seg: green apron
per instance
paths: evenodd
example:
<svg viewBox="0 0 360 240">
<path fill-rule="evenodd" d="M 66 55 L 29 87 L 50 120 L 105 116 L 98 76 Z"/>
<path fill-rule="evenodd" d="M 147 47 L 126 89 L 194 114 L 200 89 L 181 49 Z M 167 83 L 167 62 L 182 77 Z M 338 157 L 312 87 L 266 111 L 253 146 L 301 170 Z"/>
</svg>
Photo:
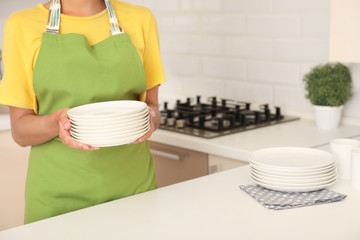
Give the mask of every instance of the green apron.
<svg viewBox="0 0 360 240">
<path fill-rule="evenodd" d="M 128 34 L 124 33 L 120 27 L 116 26 L 117 20 L 109 0 L 105 0 L 110 18 L 112 36 L 90 47 L 87 38 L 83 35 L 74 33 L 68 34 L 57 34 L 60 23 L 60 0 L 53 0 L 49 13 L 49 22 L 47 32 L 43 33 L 41 46 L 34 70 L 33 85 L 38 102 L 38 115 L 45 115 L 50 114 L 62 108 L 70 108 L 89 103 L 118 100 L 138 100 L 140 94 L 146 90 L 146 78 L 141 60 Z M 46 143 L 32 147 L 29 161 L 26 185 L 25 200 L 25 224 L 101 203 L 143 192 L 156 188 L 156 182 L 153 158 L 146 141 L 141 143 L 104 148 L 90 152 L 77 150 L 64 145 L 59 136 Z"/>
</svg>

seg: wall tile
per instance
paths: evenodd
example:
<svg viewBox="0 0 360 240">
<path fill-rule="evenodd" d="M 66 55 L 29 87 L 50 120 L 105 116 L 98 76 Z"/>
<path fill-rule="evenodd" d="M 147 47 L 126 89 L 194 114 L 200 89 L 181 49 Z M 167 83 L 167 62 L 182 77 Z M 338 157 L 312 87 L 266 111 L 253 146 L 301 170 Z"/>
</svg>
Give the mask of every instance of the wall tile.
<svg viewBox="0 0 360 240">
<path fill-rule="evenodd" d="M 331 0 L 273 0 L 273 11 L 276 12 L 312 12 L 325 11 L 329 11 L 330 9 L 330 4 Z"/>
<path fill-rule="evenodd" d="M 360 117 L 359 111 L 360 95 L 360 90 L 358 90 L 354 92 L 352 98 L 345 104 L 343 112 L 343 115 L 353 117 Z"/>
<path fill-rule="evenodd" d="M 179 0 L 165 0 L 167 1 L 161 0 L 155 0 L 155 6 L 154 10 L 157 11 L 174 11 L 179 10 L 180 4 L 179 5 Z"/>
<path fill-rule="evenodd" d="M 223 15 L 219 16 L 215 15 L 210 15 L 212 16 L 206 16 L 201 18 L 202 30 L 202 32 L 206 33 L 221 34 L 245 34 L 246 32 L 246 20 L 245 16 L 241 15 Z"/>
<path fill-rule="evenodd" d="M 47 1 L 42 2 L 37 0 L 21 0 L 22 4 L 22 6 L 21 6 L 23 9 L 30 8 L 37 6 L 39 4 L 43 4 Z M 16 0 L 18 1 L 20 0 Z"/>
<path fill-rule="evenodd" d="M 222 0 L 193 0 L 193 8 L 194 10 L 203 11 L 218 11 L 222 10 Z"/>
<path fill-rule="evenodd" d="M 241 101 L 250 102 L 258 104 L 262 104 L 267 103 L 272 104 L 272 90 L 271 86 L 264 85 L 258 84 L 246 83 L 242 83 L 230 81 L 226 81 L 225 86 L 225 94 L 227 98 L 229 98 Z"/>
<path fill-rule="evenodd" d="M 282 63 L 268 62 L 254 62 L 252 61 L 248 63 L 248 79 L 251 80 L 267 83 L 279 83 L 287 85 L 295 85 L 299 83 L 300 73 L 300 66 L 297 64 Z"/>
<path fill-rule="evenodd" d="M 131 0 L 131 4 L 134 4 L 135 5 L 147 7 L 153 11 L 156 9 L 156 0 Z"/>
<path fill-rule="evenodd" d="M 216 55 L 216 54 L 220 55 L 222 51 L 222 42 L 221 37 L 204 35 L 184 35 L 166 34 L 162 34 L 161 37 L 162 49 L 164 53 L 179 53 L 183 54 L 186 53 L 195 54 Z"/>
<path fill-rule="evenodd" d="M 271 10 L 271 0 L 224 0 L 224 9 L 227 11 L 234 11 L 251 13 L 258 12 L 270 12 Z"/>
<path fill-rule="evenodd" d="M 213 77 L 217 77 L 220 79 L 228 78 L 230 79 L 234 79 L 245 80 L 246 78 L 246 62 L 241 60 L 232 59 L 218 58 L 204 58 L 203 61 L 203 67 L 204 75 Z"/>
<path fill-rule="evenodd" d="M 169 95 L 171 92 L 171 95 L 176 94 L 184 94 L 184 92 L 183 85 L 184 87 L 183 77 L 178 76 L 173 74 L 166 74 L 166 82 L 162 83 L 160 87 L 159 88 L 159 95 Z"/>
<path fill-rule="evenodd" d="M 272 58 L 272 40 L 270 39 L 247 38 L 240 37 L 227 37 L 225 40 L 225 51 L 226 55 L 234 56 L 238 56 L 239 58 L 248 60 L 255 59 L 264 60 Z"/>
<path fill-rule="evenodd" d="M 312 111 L 312 106 L 309 100 L 305 97 L 306 93 L 303 85 L 299 85 L 301 86 L 294 87 L 290 87 L 282 86 L 274 87 L 274 105 L 289 108 L 300 110 Z"/>
<path fill-rule="evenodd" d="M 330 14 L 328 13 L 317 13 L 315 14 L 303 14 L 301 17 L 301 27 L 300 34 L 301 36 L 310 37 L 329 37 L 330 33 Z"/>
<path fill-rule="evenodd" d="M 198 18 L 197 16 L 187 15 L 180 15 L 176 16 L 172 15 L 162 15 L 157 18 L 157 20 L 159 29 L 162 33 L 177 32 L 181 32 L 185 33 L 192 32 L 199 32 L 200 27 L 198 23 Z"/>
<path fill-rule="evenodd" d="M 1 0 L 0 3 L 0 14 L 1 18 L 7 18 L 13 13 L 19 10 L 23 9 L 23 7 L 22 0 L 7 1 Z"/>
<path fill-rule="evenodd" d="M 224 97 L 224 81 L 214 79 L 206 78 L 194 77 L 196 78 L 187 77 L 186 79 L 184 76 L 183 81 L 184 86 L 183 84 L 184 93 L 191 96 L 192 95 L 213 96 Z"/>
<path fill-rule="evenodd" d="M 191 10 L 192 8 L 192 0 L 181 0 L 180 2 L 180 6 L 182 10 Z"/>
<path fill-rule="evenodd" d="M 325 40 L 295 40 L 289 39 L 291 40 L 285 39 L 287 40 L 274 40 L 274 59 L 278 60 L 301 61 L 325 61 L 328 59 L 329 51 L 329 43 L 327 39 Z"/>
<path fill-rule="evenodd" d="M 299 17 L 295 15 L 251 15 L 247 17 L 248 29 L 248 35 L 262 36 L 283 37 L 293 37 L 298 35 L 299 31 Z"/>
<path fill-rule="evenodd" d="M 162 54 L 162 59 L 164 66 L 165 69 L 173 74 L 186 75 L 200 75 L 202 70 L 201 64 L 201 60 L 199 57 L 191 56 L 186 56 L 167 54 Z"/>
</svg>

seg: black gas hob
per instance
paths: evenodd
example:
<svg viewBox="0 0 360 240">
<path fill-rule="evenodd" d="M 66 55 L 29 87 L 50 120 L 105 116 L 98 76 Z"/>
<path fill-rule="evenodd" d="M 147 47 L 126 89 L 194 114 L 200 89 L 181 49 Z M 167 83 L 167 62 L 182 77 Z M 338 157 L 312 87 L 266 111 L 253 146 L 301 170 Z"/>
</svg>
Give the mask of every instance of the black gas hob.
<svg viewBox="0 0 360 240">
<path fill-rule="evenodd" d="M 164 102 L 163 107 L 160 112 L 161 114 L 161 120 L 160 129 L 206 138 L 212 138 L 240 132 L 287 122 L 300 119 L 297 117 L 283 116 L 280 107 L 272 106 L 268 104 L 256 105 L 246 102 L 224 99 L 219 99 L 216 97 L 211 97 L 204 100 L 200 95 L 195 98 L 189 98 L 185 101 L 177 100 L 174 109 L 168 108 L 168 102 Z"/>
</svg>

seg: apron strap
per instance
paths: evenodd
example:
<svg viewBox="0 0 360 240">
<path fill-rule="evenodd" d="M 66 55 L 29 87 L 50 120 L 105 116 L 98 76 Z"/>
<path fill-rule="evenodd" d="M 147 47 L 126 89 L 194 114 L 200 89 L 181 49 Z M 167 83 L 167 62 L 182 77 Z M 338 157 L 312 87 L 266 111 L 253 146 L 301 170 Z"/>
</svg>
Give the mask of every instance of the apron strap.
<svg viewBox="0 0 360 240">
<path fill-rule="evenodd" d="M 105 3 L 109 14 L 110 20 L 110 26 L 111 34 L 114 35 L 120 34 L 124 33 L 124 32 L 120 26 L 119 26 L 117 17 L 116 16 L 112 6 L 110 2 L 110 0 L 104 0 Z"/>
<path fill-rule="evenodd" d="M 46 32 L 49 33 L 57 34 L 59 33 L 60 21 L 60 13 L 61 7 L 60 0 L 52 0 L 51 3 L 49 10 L 48 21 Z"/>
<path fill-rule="evenodd" d="M 51 3 L 49 10 L 48 21 L 46 32 L 48 33 L 57 34 L 59 33 L 60 26 L 61 0 L 52 0 Z M 116 16 L 112 6 L 110 2 L 110 0 L 104 0 L 105 3 L 109 14 L 110 20 L 110 30 L 112 35 L 115 35 L 124 33 L 123 29 L 119 26 L 117 17 Z"/>
</svg>

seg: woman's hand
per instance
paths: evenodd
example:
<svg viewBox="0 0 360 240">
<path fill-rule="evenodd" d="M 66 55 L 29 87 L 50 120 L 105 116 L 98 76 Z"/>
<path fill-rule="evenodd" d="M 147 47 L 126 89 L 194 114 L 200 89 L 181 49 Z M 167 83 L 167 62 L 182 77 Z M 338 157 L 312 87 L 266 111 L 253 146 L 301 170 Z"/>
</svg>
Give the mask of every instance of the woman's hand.
<svg viewBox="0 0 360 240">
<path fill-rule="evenodd" d="M 158 119 L 160 118 L 160 114 L 158 109 L 155 107 L 153 107 L 149 106 L 149 116 L 150 114 L 149 120 L 150 128 L 146 134 L 139 138 L 134 142 L 131 144 L 134 144 L 142 142 L 146 140 L 151 137 L 152 133 L 156 130 L 158 126 L 157 122 L 159 122 Z"/>
<path fill-rule="evenodd" d="M 78 142 L 71 137 L 70 132 L 71 124 L 66 112 L 70 109 L 68 108 L 59 110 L 55 113 L 53 113 L 57 116 L 59 127 L 59 136 L 62 140 L 63 144 L 64 144 L 72 148 L 79 149 L 77 150 L 91 151 L 99 149 L 100 148 L 89 146 L 89 145 Z"/>
</svg>

